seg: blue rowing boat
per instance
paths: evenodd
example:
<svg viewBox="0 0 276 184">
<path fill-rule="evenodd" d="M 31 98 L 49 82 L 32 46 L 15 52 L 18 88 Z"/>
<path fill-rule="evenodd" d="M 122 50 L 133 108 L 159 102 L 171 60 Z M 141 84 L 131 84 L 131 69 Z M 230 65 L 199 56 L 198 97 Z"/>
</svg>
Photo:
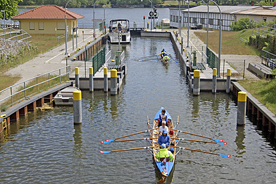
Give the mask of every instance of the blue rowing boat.
<svg viewBox="0 0 276 184">
<path fill-rule="evenodd" d="M 162 111 L 165 108 L 161 108 L 156 114 L 154 118 L 152 130 L 152 150 L 153 156 L 156 166 L 162 175 L 162 177 L 159 181 L 158 183 L 166 182 L 165 181 L 166 179 L 170 174 L 174 166 L 175 157 L 176 149 L 173 154 L 174 155 L 174 159 L 171 161 L 166 161 L 166 159 L 165 159 L 162 161 L 157 161 L 156 156 L 159 152 L 160 146 L 158 143 L 159 134 L 159 130 L 158 123 L 159 115 Z M 169 113 L 166 111 L 167 116 L 167 120 L 170 120 L 169 127 L 169 133 L 168 134 L 171 138 L 171 142 L 174 142 L 176 138 L 176 133 L 177 132 L 173 131 L 170 132 L 170 130 L 174 129 L 172 119 Z"/>
</svg>

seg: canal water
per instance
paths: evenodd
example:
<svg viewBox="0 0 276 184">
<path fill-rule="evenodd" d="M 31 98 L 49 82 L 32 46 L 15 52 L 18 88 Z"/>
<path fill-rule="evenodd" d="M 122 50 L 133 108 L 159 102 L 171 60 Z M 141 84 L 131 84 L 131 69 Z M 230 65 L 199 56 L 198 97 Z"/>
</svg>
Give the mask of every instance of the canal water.
<svg viewBox="0 0 276 184">
<path fill-rule="evenodd" d="M 111 96 L 100 91 L 96 91 L 92 94 L 83 90 L 83 121 L 82 126 L 73 126 L 73 107 L 55 107 L 51 110 L 33 112 L 16 123 L 12 123 L 8 132 L 0 142 L 0 183 L 125 183 L 156 183 L 159 175 L 153 164 L 153 160 L 149 151 L 141 150 L 105 154 L 101 154 L 99 150 L 109 150 L 140 147 L 149 145 L 149 142 L 142 141 L 119 143 L 114 143 L 103 145 L 100 141 L 129 134 L 147 129 L 147 115 L 152 123 L 155 114 L 161 107 L 165 107 L 170 113 L 175 123 L 178 115 L 180 119 L 179 129 L 210 137 L 222 139 L 229 143 L 224 146 L 209 144 L 183 141 L 179 145 L 184 147 L 224 154 L 231 154 L 232 158 L 223 158 L 219 156 L 183 150 L 176 158 L 175 169 L 167 183 L 276 183 L 276 156 L 275 149 L 260 132 L 252 122 L 247 119 L 245 127 L 236 127 L 237 106 L 230 96 L 220 92 L 215 95 L 208 93 L 202 93 L 198 98 L 191 95 L 180 64 L 176 59 L 171 62 L 168 68 L 164 67 L 161 62 L 156 60 L 156 55 L 164 48 L 175 58 L 175 53 L 169 39 L 132 37 L 132 42 L 128 45 L 122 45 L 122 49 L 126 51 L 126 61 L 128 69 L 126 79 L 120 92 L 117 96 Z M 185 138 L 203 139 L 181 133 L 180 137 Z M 113 53 L 118 49 L 118 45 L 108 45 Z M 132 136 L 138 138 L 148 137 L 148 133 Z M 144 57 L 143 61 L 139 61 L 139 57 Z M 145 56 L 154 56 L 150 58 Z"/>
</svg>

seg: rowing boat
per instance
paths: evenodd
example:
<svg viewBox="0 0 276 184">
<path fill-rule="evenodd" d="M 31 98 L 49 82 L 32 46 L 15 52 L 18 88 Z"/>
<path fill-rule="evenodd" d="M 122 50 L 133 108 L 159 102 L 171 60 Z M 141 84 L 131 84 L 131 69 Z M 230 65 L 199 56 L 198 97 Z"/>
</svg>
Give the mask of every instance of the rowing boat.
<svg viewBox="0 0 276 184">
<path fill-rule="evenodd" d="M 163 160 L 165 161 L 157 161 L 156 156 L 159 152 L 160 146 L 158 143 L 159 133 L 158 121 L 159 115 L 164 108 L 161 108 L 156 114 L 154 118 L 153 125 L 151 133 L 152 137 L 152 148 L 153 158 L 155 162 L 156 166 L 161 174 L 162 174 L 162 179 L 158 182 L 164 182 L 166 179 L 170 174 L 174 166 L 175 159 L 176 153 L 176 149 L 173 153 L 174 158 L 173 159 L 172 161 L 166 161 L 166 159 Z M 169 113 L 166 111 L 167 116 L 167 120 L 171 120 L 170 121 L 168 129 L 169 129 L 168 135 L 169 135 L 171 139 L 171 143 L 174 142 L 175 142 L 176 136 L 176 132 L 174 131 L 173 122 L 171 117 Z M 172 134 L 169 134 L 169 132 L 173 129 Z"/>
<path fill-rule="evenodd" d="M 170 123 L 168 127 L 169 131 L 168 135 L 171 137 L 170 147 L 174 148 L 173 155 L 174 157 L 172 161 L 169 161 L 165 158 L 162 162 L 157 160 L 155 156 L 159 153 L 160 145 L 158 144 L 159 132 L 158 121 L 159 115 L 163 109 L 162 107 L 156 114 L 154 118 L 152 127 L 149 122 L 149 118 L 147 116 L 147 121 L 148 129 L 143 131 L 138 132 L 123 136 L 111 139 L 106 139 L 105 141 L 101 141 L 102 144 L 107 144 L 116 142 L 137 141 L 141 140 L 145 140 L 151 144 L 151 146 L 132 148 L 123 149 L 106 151 L 100 151 L 100 153 L 107 154 L 107 153 L 127 151 L 140 150 L 145 149 L 151 151 L 153 157 L 153 161 L 157 169 L 159 174 L 161 174 L 161 179 L 156 183 L 162 183 L 172 178 L 172 174 L 174 169 L 175 158 L 178 153 L 182 150 L 186 150 L 214 155 L 219 156 L 223 158 L 228 158 L 232 156 L 230 155 L 220 154 L 211 152 L 182 147 L 176 146 L 181 140 L 215 144 L 222 145 L 226 145 L 227 143 L 220 139 L 216 139 L 184 131 L 178 130 L 179 118 L 177 116 L 177 123 L 175 127 L 174 127 L 172 119 L 169 113 L 166 111 L 167 117 L 170 121 Z M 183 133 L 211 140 L 211 141 L 198 140 L 182 138 L 178 138 L 178 133 Z M 124 139 L 124 138 L 140 134 L 149 132 L 149 137 L 145 138 L 128 139 Z"/>
</svg>

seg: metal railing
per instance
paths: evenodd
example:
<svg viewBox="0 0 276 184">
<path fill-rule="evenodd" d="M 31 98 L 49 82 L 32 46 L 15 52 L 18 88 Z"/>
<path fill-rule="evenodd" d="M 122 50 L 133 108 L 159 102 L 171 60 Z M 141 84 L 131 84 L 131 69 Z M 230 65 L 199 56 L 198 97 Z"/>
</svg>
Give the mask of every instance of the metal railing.
<svg viewBox="0 0 276 184">
<path fill-rule="evenodd" d="M 201 54 L 202 59 L 202 63 L 206 69 L 206 67 L 208 58 L 206 54 L 202 51 L 202 56 Z"/>
<path fill-rule="evenodd" d="M 247 44 L 249 43 L 249 40 L 243 39 L 245 38 L 240 37 L 240 41 L 241 41 Z"/>
<path fill-rule="evenodd" d="M 261 52 L 262 64 L 263 64 L 271 68 L 271 69 L 275 69 L 276 67 L 275 60 L 276 62 L 276 55 L 265 50 L 262 50 Z"/>
<path fill-rule="evenodd" d="M 109 50 L 107 54 L 106 52 L 105 58 L 105 62 L 108 63 L 110 62 L 111 58 L 111 50 Z"/>
<path fill-rule="evenodd" d="M 106 60 L 105 59 L 105 47 L 104 47 L 96 53 L 92 58 L 91 60 L 92 62 L 93 71 L 93 75 L 103 66 Z"/>
<path fill-rule="evenodd" d="M 11 86 L 0 91 L 0 95 L 1 97 L 0 102 L 1 106 L 3 104 L 7 104 L 6 107 L 12 106 L 14 104 L 24 100 L 31 96 L 44 90 L 54 86 L 61 82 L 61 77 L 67 75 L 68 77 L 71 69 L 71 67 L 70 66 L 66 66 L 49 72 L 32 78 L 19 83 L 17 83 Z M 52 80 L 57 80 L 57 82 L 51 84 Z"/>
<path fill-rule="evenodd" d="M 252 31 L 252 35 L 256 36 L 257 35 L 261 35 L 265 36 L 269 35 L 271 36 L 275 36 L 276 33 L 275 24 L 274 27 L 263 26 L 263 27 L 253 29 Z"/>
</svg>

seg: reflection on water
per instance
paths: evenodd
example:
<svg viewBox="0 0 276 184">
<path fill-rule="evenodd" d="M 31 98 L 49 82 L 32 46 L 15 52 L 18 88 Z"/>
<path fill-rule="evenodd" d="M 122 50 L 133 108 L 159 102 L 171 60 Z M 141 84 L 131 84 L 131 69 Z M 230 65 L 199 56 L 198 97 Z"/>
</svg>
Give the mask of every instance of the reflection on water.
<svg viewBox="0 0 276 184">
<path fill-rule="evenodd" d="M 42 183 L 155 183 L 159 175 L 154 166 L 151 154 L 145 150 L 130 151 L 106 154 L 101 154 L 98 150 L 113 150 L 148 146 L 148 142 L 142 141 L 105 144 L 101 144 L 100 141 L 118 137 L 147 129 L 147 115 L 152 123 L 156 111 L 162 106 L 168 110 L 174 121 L 180 116 L 179 129 L 214 138 L 220 138 L 229 143 L 225 146 L 193 142 L 180 142 L 178 146 L 224 154 L 232 154 L 231 158 L 226 159 L 218 156 L 184 150 L 177 155 L 175 169 L 170 182 L 169 177 L 167 183 L 275 183 L 276 173 L 275 167 L 276 159 L 275 150 L 248 118 L 244 127 L 236 127 L 237 107 L 234 101 L 225 93 L 210 94 L 202 92 L 199 97 L 195 97 L 189 92 L 189 88 L 184 77 L 181 64 L 172 62 L 167 69 L 163 67 L 162 63 L 155 60 L 150 60 L 139 62 L 138 58 L 142 56 L 156 55 L 163 49 L 175 56 L 170 40 L 165 38 L 159 38 L 151 39 L 147 38 L 133 37 L 132 44 L 122 47 L 126 52 L 126 58 L 128 69 L 128 75 L 122 89 L 117 96 L 112 96 L 101 91 L 90 92 L 82 91 L 83 121 L 81 126 L 73 126 L 73 107 L 56 107 L 51 110 L 31 112 L 27 116 L 12 124 L 8 130 L 6 138 L 0 140 L 0 181 L 4 183 L 32 183 L 36 181 Z M 180 134 L 180 138 L 203 139 L 185 134 Z M 131 138 L 140 138 L 147 137 L 148 133 L 132 136 Z M 114 52 L 119 48 L 114 45 L 107 45 Z"/>
<path fill-rule="evenodd" d="M 242 155 L 242 154 L 246 152 L 244 151 L 246 147 L 245 146 L 244 144 L 245 134 L 244 126 L 237 126 L 237 136 L 235 141 L 238 149 L 237 151 L 238 155 Z"/>
</svg>

